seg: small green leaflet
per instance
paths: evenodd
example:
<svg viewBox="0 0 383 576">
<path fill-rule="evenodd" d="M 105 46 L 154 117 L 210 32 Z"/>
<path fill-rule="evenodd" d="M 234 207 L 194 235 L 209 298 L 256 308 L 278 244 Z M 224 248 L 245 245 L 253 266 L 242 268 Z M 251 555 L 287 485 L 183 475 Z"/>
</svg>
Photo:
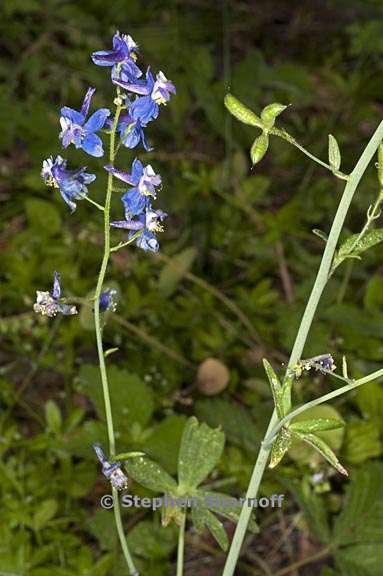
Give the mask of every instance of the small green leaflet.
<svg viewBox="0 0 383 576">
<path fill-rule="evenodd" d="M 263 124 L 265 128 L 272 128 L 278 115 L 282 113 L 288 106 L 278 103 L 273 103 L 268 105 L 262 110 L 261 115 L 261 119 Z"/>
<path fill-rule="evenodd" d="M 277 466 L 284 456 L 290 447 L 292 442 L 293 437 L 291 433 L 287 427 L 283 427 L 277 436 L 274 442 L 272 447 L 269 468 L 273 468 Z"/>
<path fill-rule="evenodd" d="M 239 120 L 243 123 L 261 128 L 263 127 L 261 119 L 251 110 L 244 105 L 230 93 L 225 96 L 224 103 L 229 112 Z"/>
<path fill-rule="evenodd" d="M 344 426 L 344 421 L 330 418 L 318 418 L 316 419 L 302 420 L 298 422 L 294 422 L 290 424 L 290 428 L 292 431 L 304 434 L 309 433 L 321 432 L 341 428 Z"/>
<path fill-rule="evenodd" d="M 268 134 L 263 133 L 255 139 L 252 146 L 250 150 L 250 155 L 253 166 L 254 165 L 262 160 L 266 153 L 269 145 L 269 139 Z"/>
<path fill-rule="evenodd" d="M 334 172 L 335 171 L 339 170 L 341 163 L 341 156 L 339 147 L 337 142 L 334 136 L 330 134 L 329 135 L 329 144 L 328 151 L 329 163 Z"/>
<path fill-rule="evenodd" d="M 308 433 L 304 434 L 296 432 L 293 432 L 293 434 L 302 440 L 310 445 L 315 449 L 337 470 L 342 474 L 348 476 L 348 473 L 344 467 L 340 463 L 338 459 L 335 454 L 327 444 L 326 442 L 314 434 Z"/>
</svg>

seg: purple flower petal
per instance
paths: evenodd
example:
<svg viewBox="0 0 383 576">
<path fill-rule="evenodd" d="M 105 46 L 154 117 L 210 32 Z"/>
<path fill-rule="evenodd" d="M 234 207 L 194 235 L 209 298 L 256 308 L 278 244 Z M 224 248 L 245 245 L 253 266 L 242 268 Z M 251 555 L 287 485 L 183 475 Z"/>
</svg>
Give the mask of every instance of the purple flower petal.
<svg viewBox="0 0 383 576">
<path fill-rule="evenodd" d="M 79 112 L 69 107 L 65 107 L 67 106 L 61 108 L 61 116 L 71 121 L 71 122 L 80 126 L 82 126 L 85 120 L 85 116 Z"/>
<path fill-rule="evenodd" d="M 54 274 L 54 280 L 53 284 L 52 297 L 55 299 L 59 299 L 61 295 L 60 278 L 60 277 L 59 273 L 55 271 Z"/>
<path fill-rule="evenodd" d="M 81 113 L 84 117 L 85 118 L 88 114 L 92 98 L 94 94 L 96 90 L 97 89 L 89 87 L 88 89 L 83 102 L 81 110 Z"/>
</svg>

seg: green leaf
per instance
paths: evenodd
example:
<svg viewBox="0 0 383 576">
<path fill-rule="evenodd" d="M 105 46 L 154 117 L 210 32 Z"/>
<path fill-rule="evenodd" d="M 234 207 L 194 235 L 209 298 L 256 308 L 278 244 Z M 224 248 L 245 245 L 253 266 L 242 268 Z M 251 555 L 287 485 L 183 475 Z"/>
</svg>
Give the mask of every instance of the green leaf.
<svg viewBox="0 0 383 576">
<path fill-rule="evenodd" d="M 205 527 L 209 530 L 222 549 L 226 551 L 228 547 L 228 539 L 227 534 L 222 524 L 209 509 L 208 509 L 203 500 L 199 500 L 198 505 L 192 505 L 192 522 L 198 532 L 202 532 Z"/>
<path fill-rule="evenodd" d="M 268 105 L 262 110 L 261 114 L 261 118 L 263 125 L 267 128 L 271 128 L 274 126 L 277 116 L 281 114 L 288 106 L 278 103 L 273 103 Z"/>
<path fill-rule="evenodd" d="M 270 459 L 269 468 L 273 468 L 277 466 L 284 456 L 289 449 L 292 443 L 292 437 L 291 433 L 287 427 L 283 427 L 277 435 L 272 447 Z"/>
<path fill-rule="evenodd" d="M 353 420 L 347 426 L 347 431 L 345 440 L 344 453 L 345 460 L 351 464 L 360 464 L 371 458 L 380 456 L 383 452 L 383 447 L 380 438 L 379 424 L 375 421 Z"/>
<path fill-rule="evenodd" d="M 222 398 L 215 398 L 213 399 L 206 399 L 197 401 L 195 407 L 198 418 L 206 421 L 210 426 L 214 427 L 221 426 L 228 440 L 237 446 L 242 447 L 254 453 L 258 450 L 261 437 L 262 429 L 257 427 L 246 409 L 232 401 L 230 402 Z"/>
<path fill-rule="evenodd" d="M 62 426 L 62 419 L 60 410 L 57 404 L 52 400 L 48 400 L 45 405 L 45 416 L 48 427 L 53 433 L 59 434 L 61 430 Z"/>
<path fill-rule="evenodd" d="M 137 423 L 144 428 L 149 422 L 153 413 L 154 405 L 153 393 L 150 387 L 137 375 L 127 371 L 119 369 L 115 366 L 111 366 L 108 370 L 108 376 L 114 423 L 117 429 L 130 430 L 132 424 Z M 83 365 L 80 370 L 79 378 L 80 384 L 78 388 L 80 392 L 89 396 L 96 408 L 99 417 L 104 421 L 105 415 L 104 401 L 101 382 L 98 367 L 90 365 Z"/>
<path fill-rule="evenodd" d="M 50 202 L 36 198 L 28 198 L 25 202 L 25 209 L 30 226 L 39 231 L 39 234 L 46 236 L 50 236 L 58 233 L 61 229 L 61 217 L 57 208 Z"/>
<path fill-rule="evenodd" d="M 195 417 L 191 417 L 186 423 L 182 437 L 178 461 L 178 472 L 179 484 L 186 489 L 192 489 L 197 487 L 211 472 L 220 460 L 223 451 L 225 440 L 224 433 L 219 429 L 212 429 L 204 423 L 200 424 Z"/>
<path fill-rule="evenodd" d="M 156 560 L 166 559 L 172 552 L 176 546 L 177 542 L 177 530 L 175 525 L 171 525 L 165 529 L 156 522 L 149 520 L 143 520 L 137 524 L 129 531 L 127 539 L 128 545 L 134 554 L 141 557 Z"/>
<path fill-rule="evenodd" d="M 45 527 L 48 523 L 55 515 L 58 508 L 58 504 L 56 500 L 52 499 L 48 499 L 40 503 L 38 508 L 33 517 L 32 523 L 34 531 L 38 531 Z"/>
<path fill-rule="evenodd" d="M 177 467 L 179 448 L 183 430 L 185 425 L 186 417 L 182 415 L 174 415 L 176 414 L 167 417 L 151 428 L 151 434 L 142 446 L 143 450 L 152 458 L 156 460 L 159 464 L 163 466 L 171 473 L 176 473 Z"/>
<path fill-rule="evenodd" d="M 236 98 L 231 94 L 227 94 L 224 99 L 224 103 L 229 112 L 239 120 L 243 123 L 261 128 L 263 127 L 261 119 L 251 110 L 244 105 Z"/>
<path fill-rule="evenodd" d="M 328 151 L 329 163 L 332 169 L 335 171 L 339 170 L 341 163 L 341 156 L 339 147 L 337 142 L 334 136 L 330 134 L 329 135 L 328 139 L 329 139 Z"/>
<path fill-rule="evenodd" d="M 161 271 L 158 284 L 158 288 L 161 295 L 166 298 L 172 295 L 176 290 L 179 284 L 192 265 L 198 251 L 193 247 L 189 247 L 176 255 L 172 259 Z"/>
<path fill-rule="evenodd" d="M 342 474 L 347 476 L 348 474 L 344 467 L 340 463 L 334 452 L 331 449 L 326 442 L 319 437 L 313 434 L 301 434 L 294 431 L 294 435 L 298 436 L 302 440 L 313 447 L 317 451 L 336 469 Z"/>
<path fill-rule="evenodd" d="M 147 488 L 156 492 L 175 494 L 177 489 L 177 485 L 174 479 L 159 465 L 147 457 L 139 457 L 127 461 L 125 465 L 128 475 L 132 477 L 138 483 Z"/>
<path fill-rule="evenodd" d="M 319 418 L 313 419 L 303 420 L 298 422 L 294 422 L 290 423 L 290 429 L 293 431 L 305 434 L 306 433 L 312 433 L 324 431 L 332 430 L 344 427 L 345 423 L 341 420 L 334 419 L 328 418 Z"/>
<path fill-rule="evenodd" d="M 357 242 L 356 242 L 360 234 L 355 234 L 349 237 L 340 247 L 334 259 L 333 265 L 333 269 L 337 267 L 344 259 L 352 257 L 357 258 L 367 250 L 383 241 L 383 228 L 371 229 Z"/>
<path fill-rule="evenodd" d="M 250 154 L 251 160 L 254 165 L 262 160 L 267 151 L 269 143 L 269 137 L 266 133 L 262 133 L 260 136 L 255 139 L 252 146 L 250 150 Z"/>
<path fill-rule="evenodd" d="M 383 467 L 382 463 L 369 463 L 354 473 L 347 494 L 347 504 L 335 522 L 333 542 L 336 547 L 335 556 L 336 565 L 340 567 L 343 576 L 380 576 L 383 562 Z"/>
<path fill-rule="evenodd" d="M 285 416 L 284 411 L 282 395 L 282 386 L 274 370 L 270 364 L 266 359 L 263 359 L 263 363 L 270 385 L 272 393 L 274 403 L 277 413 L 279 419 L 281 419 Z"/>
</svg>

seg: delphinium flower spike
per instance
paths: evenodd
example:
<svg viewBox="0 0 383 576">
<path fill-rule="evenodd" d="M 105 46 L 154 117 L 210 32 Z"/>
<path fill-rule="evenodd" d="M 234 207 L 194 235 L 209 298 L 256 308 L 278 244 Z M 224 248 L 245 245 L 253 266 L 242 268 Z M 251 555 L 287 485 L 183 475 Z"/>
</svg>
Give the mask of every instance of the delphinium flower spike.
<svg viewBox="0 0 383 576">
<path fill-rule="evenodd" d="M 128 484 L 128 478 L 121 469 L 120 465 L 116 462 L 112 462 L 108 461 L 100 444 L 96 443 L 93 446 L 97 456 L 102 465 L 102 471 L 105 477 L 111 482 L 112 486 L 118 490 L 122 490 L 127 488 Z"/>
<path fill-rule="evenodd" d="M 65 315 L 72 315 L 77 314 L 77 310 L 75 306 L 63 303 L 60 303 L 61 292 L 60 281 L 60 277 L 59 273 L 55 271 L 54 274 L 53 288 L 51 292 L 37 291 L 36 303 L 34 305 L 34 310 L 35 312 L 44 316 L 53 317 L 59 313 Z"/>
<path fill-rule="evenodd" d="M 108 109 L 102 108 L 93 113 L 88 120 L 86 120 L 91 102 L 95 89 L 93 88 L 88 88 L 80 112 L 68 107 L 62 107 L 61 112 L 60 123 L 62 130 L 59 136 L 63 147 L 67 148 L 72 142 L 76 148 L 80 148 L 90 155 L 96 157 L 101 157 L 104 153 L 101 138 L 95 133 L 103 128 L 110 113 Z"/>
<path fill-rule="evenodd" d="M 88 195 L 87 185 L 96 179 L 95 175 L 86 172 L 86 167 L 82 167 L 76 170 L 67 170 L 67 161 L 58 155 L 54 161 L 52 156 L 44 161 L 41 175 L 46 184 L 53 187 L 58 188 L 63 199 L 73 212 L 76 208 L 76 204 L 73 200 L 81 200 Z"/>
</svg>

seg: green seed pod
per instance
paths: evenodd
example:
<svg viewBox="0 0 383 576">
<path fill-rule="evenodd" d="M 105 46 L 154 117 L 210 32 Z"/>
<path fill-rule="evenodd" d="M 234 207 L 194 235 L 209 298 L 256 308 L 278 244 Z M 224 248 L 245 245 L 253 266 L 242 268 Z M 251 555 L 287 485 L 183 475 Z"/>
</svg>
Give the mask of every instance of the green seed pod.
<svg viewBox="0 0 383 576">
<path fill-rule="evenodd" d="M 225 96 L 224 103 L 229 112 L 234 116 L 240 121 L 245 124 L 255 126 L 262 128 L 262 122 L 260 118 L 251 110 L 241 103 L 239 100 L 229 93 Z"/>
<path fill-rule="evenodd" d="M 263 158 L 267 151 L 269 143 L 269 136 L 265 133 L 260 134 L 262 135 L 255 139 L 250 151 L 250 155 L 253 165 L 259 162 Z"/>
<path fill-rule="evenodd" d="M 273 103 L 268 105 L 262 110 L 261 115 L 261 119 L 264 127 L 268 128 L 272 128 L 274 125 L 276 117 L 284 111 L 288 106 L 278 103 Z"/>
<path fill-rule="evenodd" d="M 339 147 L 337 142 L 334 136 L 330 134 L 329 135 L 329 142 L 328 151 L 329 163 L 332 169 L 336 171 L 339 170 L 341 163 L 341 155 Z"/>
</svg>

